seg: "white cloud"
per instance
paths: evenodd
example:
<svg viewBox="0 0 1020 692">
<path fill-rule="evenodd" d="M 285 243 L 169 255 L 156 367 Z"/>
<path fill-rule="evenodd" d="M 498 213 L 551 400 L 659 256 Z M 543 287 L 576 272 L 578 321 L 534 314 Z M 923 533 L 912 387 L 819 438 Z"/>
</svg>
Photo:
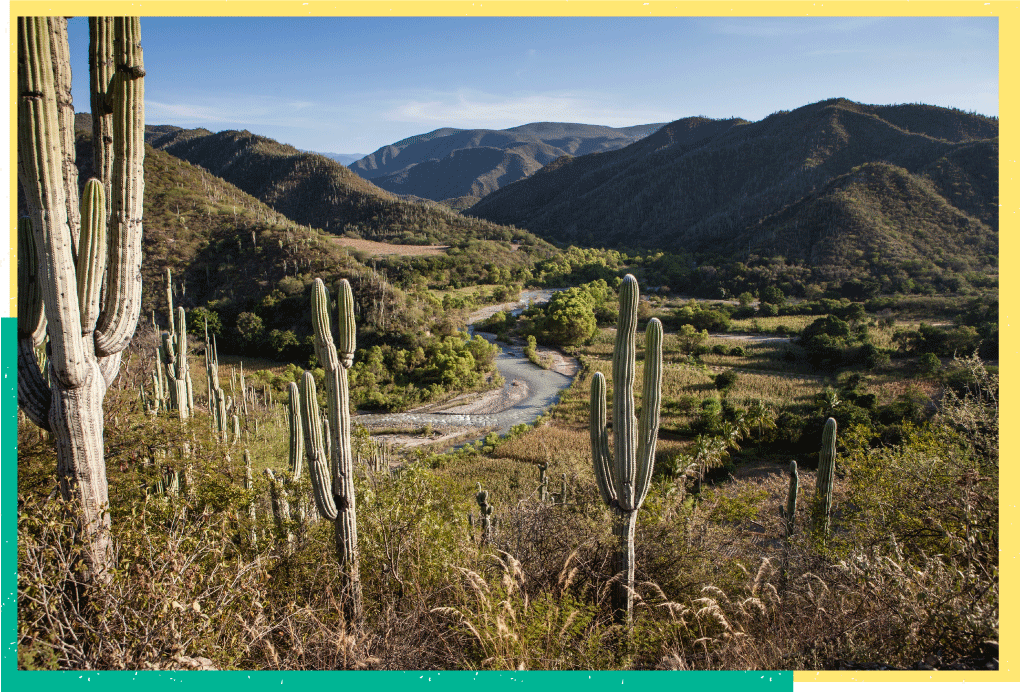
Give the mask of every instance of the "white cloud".
<svg viewBox="0 0 1020 692">
<path fill-rule="evenodd" d="M 146 100 L 146 120 L 152 123 L 166 123 L 184 126 L 249 126 L 256 127 L 270 125 L 315 129 L 321 129 L 324 115 L 331 118 L 335 109 L 312 101 L 285 101 L 267 96 L 234 94 L 174 103 L 149 99 Z"/>
</svg>

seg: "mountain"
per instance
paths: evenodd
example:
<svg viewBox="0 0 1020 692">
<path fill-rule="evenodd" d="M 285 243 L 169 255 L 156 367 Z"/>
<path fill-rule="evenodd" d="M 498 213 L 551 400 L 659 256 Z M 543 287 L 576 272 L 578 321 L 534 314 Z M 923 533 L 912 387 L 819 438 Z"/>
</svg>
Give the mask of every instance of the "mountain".
<svg viewBox="0 0 1020 692">
<path fill-rule="evenodd" d="M 653 249 L 701 251 L 744 261 L 751 253 L 825 264 L 835 277 L 867 257 L 888 256 L 900 261 L 949 259 L 972 269 L 996 266 L 998 230 L 998 120 L 926 105 L 872 106 L 836 99 L 773 114 L 758 122 L 688 118 L 668 124 L 650 136 L 620 150 L 581 156 L 563 156 L 525 179 L 496 190 L 466 212 L 497 223 L 512 224 L 561 242 Z"/>
<path fill-rule="evenodd" d="M 502 130 L 443 128 L 405 139 L 385 147 L 349 165 L 351 170 L 390 192 L 441 201 L 455 207 L 466 206 L 506 184 L 527 177 L 546 164 L 564 155 L 581 155 L 618 149 L 649 135 L 661 127 L 660 123 L 619 128 L 571 123 L 539 122 Z"/>
<path fill-rule="evenodd" d="M 339 163 L 319 154 L 307 152 L 246 131 L 209 132 L 205 130 L 184 130 L 170 126 L 147 128 L 146 139 L 152 146 L 203 168 L 263 202 L 293 221 L 325 230 L 336 235 L 346 235 L 384 242 L 414 244 L 453 244 L 474 239 L 536 240 L 533 236 L 476 218 L 467 217 L 428 200 L 402 199 L 355 174 Z"/>
</svg>

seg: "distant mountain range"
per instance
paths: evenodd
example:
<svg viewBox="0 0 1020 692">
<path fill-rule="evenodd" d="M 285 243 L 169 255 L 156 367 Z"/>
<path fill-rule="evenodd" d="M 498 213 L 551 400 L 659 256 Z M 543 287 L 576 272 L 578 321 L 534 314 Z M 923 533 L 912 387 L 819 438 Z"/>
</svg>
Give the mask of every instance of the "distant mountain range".
<svg viewBox="0 0 1020 692">
<path fill-rule="evenodd" d="M 313 153 L 318 153 L 321 155 L 338 162 L 346 166 L 365 157 L 367 155 L 361 153 L 347 154 L 328 152 L 310 152 Z"/>
<path fill-rule="evenodd" d="M 393 193 L 440 201 L 455 208 L 466 207 L 501 187 L 530 175 L 546 164 L 564 155 L 577 156 L 620 149 L 658 130 L 664 123 L 647 124 L 621 128 L 571 123 L 539 122 L 503 130 L 443 128 L 405 139 L 385 147 L 348 165 L 358 175 Z"/>
<path fill-rule="evenodd" d="M 895 267 L 912 262 L 954 263 L 959 269 L 992 270 L 998 265 L 998 120 L 961 111 L 922 105 L 867 106 L 839 98 L 773 114 L 758 122 L 688 118 L 670 123 L 648 137 L 617 151 L 559 158 L 527 178 L 499 188 L 466 211 L 471 215 L 524 228 L 555 241 L 585 245 L 709 252 L 720 258 L 743 259 L 752 254 L 784 257 L 828 268 L 833 279 L 859 272 L 858 265 Z"/>
</svg>

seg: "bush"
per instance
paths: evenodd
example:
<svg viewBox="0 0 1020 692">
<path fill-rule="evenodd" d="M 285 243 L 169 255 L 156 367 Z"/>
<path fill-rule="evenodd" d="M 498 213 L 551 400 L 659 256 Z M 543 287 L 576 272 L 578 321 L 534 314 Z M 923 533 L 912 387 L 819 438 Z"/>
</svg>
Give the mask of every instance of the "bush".
<svg viewBox="0 0 1020 692">
<path fill-rule="evenodd" d="M 738 379 L 737 373 L 733 370 L 727 370 L 715 376 L 714 383 L 717 389 L 725 396 L 735 385 Z"/>
</svg>

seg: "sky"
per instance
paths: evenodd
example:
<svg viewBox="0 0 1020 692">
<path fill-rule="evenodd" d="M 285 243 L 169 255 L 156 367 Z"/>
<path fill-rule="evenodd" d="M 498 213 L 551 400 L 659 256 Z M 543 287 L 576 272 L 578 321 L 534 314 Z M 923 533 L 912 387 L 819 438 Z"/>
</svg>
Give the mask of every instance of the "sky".
<svg viewBox="0 0 1020 692">
<path fill-rule="evenodd" d="M 245 129 L 309 151 L 366 154 L 404 138 L 443 127 L 501 129 L 538 121 L 574 122 L 620 127 L 696 116 L 759 118 L 837 96 L 868 104 L 925 103 L 998 116 L 998 22 L 996 18 L 868 18 L 285 18 L 143 17 L 142 31 L 146 78 L 146 122 L 212 130 Z M 87 21 L 76 17 L 69 24 L 76 110 L 88 111 Z"/>
</svg>

